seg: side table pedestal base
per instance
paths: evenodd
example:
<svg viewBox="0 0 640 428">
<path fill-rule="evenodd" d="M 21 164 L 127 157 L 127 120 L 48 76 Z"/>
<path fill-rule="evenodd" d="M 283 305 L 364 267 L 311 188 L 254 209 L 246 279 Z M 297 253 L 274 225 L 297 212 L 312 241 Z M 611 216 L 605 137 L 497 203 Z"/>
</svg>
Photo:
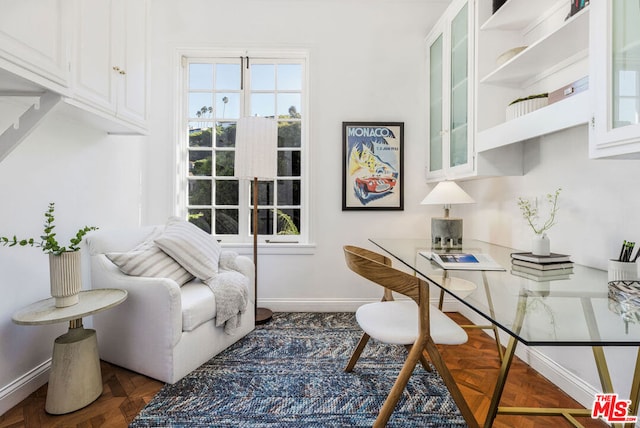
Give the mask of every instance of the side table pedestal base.
<svg viewBox="0 0 640 428">
<path fill-rule="evenodd" d="M 55 341 L 53 351 L 52 364 L 48 386 L 45 410 L 51 414 L 63 414 L 72 412 L 86 406 L 94 401 L 102 394 L 103 388 L 95 329 L 69 328 L 67 333 L 58 337 Z"/>
</svg>

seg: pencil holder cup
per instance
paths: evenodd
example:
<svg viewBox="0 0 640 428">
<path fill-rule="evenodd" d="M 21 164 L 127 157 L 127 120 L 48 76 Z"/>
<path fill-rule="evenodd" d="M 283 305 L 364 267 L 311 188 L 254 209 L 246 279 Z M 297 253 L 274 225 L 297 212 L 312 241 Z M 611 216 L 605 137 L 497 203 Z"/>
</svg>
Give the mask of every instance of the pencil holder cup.
<svg viewBox="0 0 640 428">
<path fill-rule="evenodd" d="M 608 265 L 608 281 L 634 280 L 638 279 L 638 268 L 636 262 L 623 262 L 615 260 L 609 260 Z"/>
</svg>

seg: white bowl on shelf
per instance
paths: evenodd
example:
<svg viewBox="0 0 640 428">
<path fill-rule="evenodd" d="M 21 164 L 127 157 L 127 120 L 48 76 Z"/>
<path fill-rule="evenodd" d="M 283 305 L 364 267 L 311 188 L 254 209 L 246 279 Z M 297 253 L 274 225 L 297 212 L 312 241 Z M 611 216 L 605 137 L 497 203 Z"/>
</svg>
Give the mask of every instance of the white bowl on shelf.
<svg viewBox="0 0 640 428">
<path fill-rule="evenodd" d="M 503 53 L 499 56 L 498 56 L 496 60 L 496 64 L 498 67 L 500 66 L 509 60 L 514 57 L 527 48 L 527 46 L 520 46 L 508 50 Z"/>
</svg>

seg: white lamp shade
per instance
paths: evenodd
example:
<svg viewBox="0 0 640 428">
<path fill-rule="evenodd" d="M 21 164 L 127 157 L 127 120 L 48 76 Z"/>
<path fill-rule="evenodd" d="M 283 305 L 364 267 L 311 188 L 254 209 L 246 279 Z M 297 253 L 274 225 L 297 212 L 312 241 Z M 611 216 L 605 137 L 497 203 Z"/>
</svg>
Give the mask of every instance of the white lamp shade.
<svg viewBox="0 0 640 428">
<path fill-rule="evenodd" d="M 444 205 L 459 204 L 474 203 L 475 201 L 461 188 L 453 181 L 442 181 L 436 185 L 436 187 L 425 197 L 421 203 L 423 205 Z"/>
<path fill-rule="evenodd" d="M 238 120 L 236 129 L 234 177 L 245 179 L 252 179 L 256 177 L 260 179 L 274 179 L 277 175 L 277 120 L 256 116 L 254 117 L 243 117 Z"/>
</svg>

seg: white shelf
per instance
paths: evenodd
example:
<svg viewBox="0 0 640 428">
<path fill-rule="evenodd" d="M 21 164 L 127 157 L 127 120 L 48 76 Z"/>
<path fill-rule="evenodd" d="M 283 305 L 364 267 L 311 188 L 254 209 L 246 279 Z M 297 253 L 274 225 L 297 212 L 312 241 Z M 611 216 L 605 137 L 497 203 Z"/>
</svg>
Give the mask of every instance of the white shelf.
<svg viewBox="0 0 640 428">
<path fill-rule="evenodd" d="M 512 120 L 503 123 L 497 126 L 478 132 L 476 139 L 476 151 L 481 152 L 509 145 L 575 126 L 588 123 L 590 115 L 590 89 L 573 96 Z"/>
<path fill-rule="evenodd" d="M 564 64 L 568 61 L 574 62 L 587 57 L 589 45 L 589 6 L 567 20 L 559 29 L 537 41 L 480 80 L 480 83 L 486 83 L 520 87 L 529 80 L 541 74 L 557 68 L 559 64 Z M 505 7 L 515 1 L 523 4 L 524 0 L 511 0 L 502 6 Z"/>
<path fill-rule="evenodd" d="M 559 0 L 536 0 L 535 5 L 529 0 L 509 0 L 492 15 L 486 21 L 479 30 L 522 30 L 526 28 L 533 22 L 540 17 L 540 11 L 546 11 L 553 7 Z"/>
</svg>

